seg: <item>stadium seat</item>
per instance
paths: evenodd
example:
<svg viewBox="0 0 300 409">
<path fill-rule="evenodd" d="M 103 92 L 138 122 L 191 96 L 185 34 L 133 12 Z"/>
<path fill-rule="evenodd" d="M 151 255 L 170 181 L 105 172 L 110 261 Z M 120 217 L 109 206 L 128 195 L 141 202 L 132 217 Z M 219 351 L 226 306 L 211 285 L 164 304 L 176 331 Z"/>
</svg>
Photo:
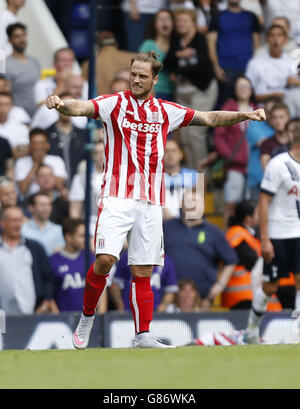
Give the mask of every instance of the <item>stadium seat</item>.
<svg viewBox="0 0 300 409">
<path fill-rule="evenodd" d="M 90 9 L 88 4 L 82 2 L 77 4 L 73 7 L 72 18 L 72 24 L 74 28 L 84 28 L 88 27 L 89 22 L 90 18 Z"/>
<path fill-rule="evenodd" d="M 212 192 L 206 192 L 205 195 L 205 217 L 208 222 L 212 223 L 217 226 L 222 230 L 224 231 L 224 218 L 223 214 L 220 214 L 216 213 L 214 202 L 214 193 Z"/>
<path fill-rule="evenodd" d="M 89 30 L 87 29 L 73 29 L 71 32 L 70 41 L 70 45 L 72 49 L 73 49 L 75 53 L 77 58 L 85 58 L 88 56 L 89 48 Z"/>
</svg>

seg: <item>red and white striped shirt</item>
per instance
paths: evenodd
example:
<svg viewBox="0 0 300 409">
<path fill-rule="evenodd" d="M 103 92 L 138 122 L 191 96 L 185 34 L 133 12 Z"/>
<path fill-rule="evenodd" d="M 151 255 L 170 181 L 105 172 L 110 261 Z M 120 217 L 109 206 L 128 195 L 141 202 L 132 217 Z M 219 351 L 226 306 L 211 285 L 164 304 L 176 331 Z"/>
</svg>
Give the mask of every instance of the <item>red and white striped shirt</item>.
<svg viewBox="0 0 300 409">
<path fill-rule="evenodd" d="M 104 127 L 105 158 L 103 180 L 101 190 L 101 198 L 110 196 L 124 198 L 130 198 L 148 201 L 156 205 L 165 205 L 165 193 L 163 173 L 164 168 L 163 161 L 164 149 L 168 134 L 178 128 L 189 125 L 196 112 L 192 109 L 183 107 L 177 104 L 150 96 L 147 100 L 137 100 L 129 90 L 109 95 L 103 95 L 91 100 L 94 106 L 94 114 L 93 118 L 102 120 Z"/>
</svg>

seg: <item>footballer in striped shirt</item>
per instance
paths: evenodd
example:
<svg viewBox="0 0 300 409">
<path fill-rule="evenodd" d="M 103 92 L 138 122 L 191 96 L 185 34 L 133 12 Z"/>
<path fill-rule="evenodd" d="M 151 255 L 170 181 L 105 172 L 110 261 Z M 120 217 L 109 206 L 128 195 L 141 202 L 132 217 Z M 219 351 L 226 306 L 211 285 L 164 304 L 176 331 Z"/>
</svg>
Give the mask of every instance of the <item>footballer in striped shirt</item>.
<svg viewBox="0 0 300 409">
<path fill-rule="evenodd" d="M 162 65 L 158 60 L 155 52 L 138 53 L 131 62 L 129 84 L 129 90 L 109 95 L 105 95 L 86 101 L 72 99 L 62 101 L 60 97 L 55 95 L 49 97 L 46 104 L 49 109 L 55 109 L 67 116 L 84 116 L 102 121 L 104 129 L 105 158 L 98 214 L 98 220 L 95 233 L 95 248 L 96 260 L 87 272 L 83 304 L 83 311 L 78 325 L 73 336 L 74 347 L 81 350 L 87 347 L 93 323 L 96 305 L 105 287 L 109 271 L 118 259 L 126 238 L 128 239 L 128 260 L 132 273 L 130 301 L 135 327 L 135 334 L 132 347 L 143 348 L 151 347 L 160 348 L 174 347 L 159 341 L 150 334 L 149 329 L 153 313 L 153 294 L 151 288 L 150 279 L 154 265 L 163 265 L 164 257 L 162 219 L 162 207 L 165 201 L 165 194 L 163 172 L 164 168 L 163 161 L 164 149 L 168 134 L 178 128 L 189 126 L 229 126 L 246 120 L 265 121 L 265 113 L 263 109 L 250 112 L 239 112 L 219 111 L 203 112 L 181 106 L 175 103 L 155 98 L 152 94 L 153 88 L 157 83 Z"/>
</svg>

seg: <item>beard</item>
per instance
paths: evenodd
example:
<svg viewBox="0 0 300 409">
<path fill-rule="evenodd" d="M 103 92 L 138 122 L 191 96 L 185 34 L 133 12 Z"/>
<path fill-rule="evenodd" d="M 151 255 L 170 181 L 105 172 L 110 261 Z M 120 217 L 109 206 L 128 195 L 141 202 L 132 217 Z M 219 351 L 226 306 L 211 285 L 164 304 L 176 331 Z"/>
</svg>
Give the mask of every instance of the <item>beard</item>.
<svg viewBox="0 0 300 409">
<path fill-rule="evenodd" d="M 228 2 L 228 6 L 237 8 L 240 7 L 240 1 L 230 0 Z"/>
<path fill-rule="evenodd" d="M 23 53 L 26 49 L 27 44 L 26 46 L 26 44 L 23 44 L 19 45 L 13 45 L 14 52 L 15 50 L 18 53 Z"/>
<path fill-rule="evenodd" d="M 130 89 L 132 93 L 135 97 L 139 99 L 143 99 L 147 97 L 151 94 L 152 90 L 152 86 L 150 87 L 138 87 L 137 85 L 135 88 L 133 84 L 130 84 Z"/>
</svg>

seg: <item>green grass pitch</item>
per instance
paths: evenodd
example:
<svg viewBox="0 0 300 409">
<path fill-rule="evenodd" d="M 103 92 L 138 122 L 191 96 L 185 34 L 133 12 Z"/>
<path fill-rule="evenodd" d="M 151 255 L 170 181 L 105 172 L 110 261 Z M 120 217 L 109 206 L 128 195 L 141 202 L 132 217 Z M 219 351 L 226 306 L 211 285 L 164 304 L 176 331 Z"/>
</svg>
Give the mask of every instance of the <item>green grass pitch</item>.
<svg viewBox="0 0 300 409">
<path fill-rule="evenodd" d="M 267 345 L 251 346 L 183 347 L 169 350 L 145 349 L 88 349 L 84 351 L 69 350 L 27 351 L 0 351 L 0 388 L 37 388 L 80 389 L 84 388 L 113 389 L 126 389 L 157 388 L 168 389 L 193 388 L 197 389 L 210 388 L 224 389 L 229 388 L 252 388 L 256 389 L 265 388 L 300 388 L 300 344 L 295 345 Z"/>
</svg>

